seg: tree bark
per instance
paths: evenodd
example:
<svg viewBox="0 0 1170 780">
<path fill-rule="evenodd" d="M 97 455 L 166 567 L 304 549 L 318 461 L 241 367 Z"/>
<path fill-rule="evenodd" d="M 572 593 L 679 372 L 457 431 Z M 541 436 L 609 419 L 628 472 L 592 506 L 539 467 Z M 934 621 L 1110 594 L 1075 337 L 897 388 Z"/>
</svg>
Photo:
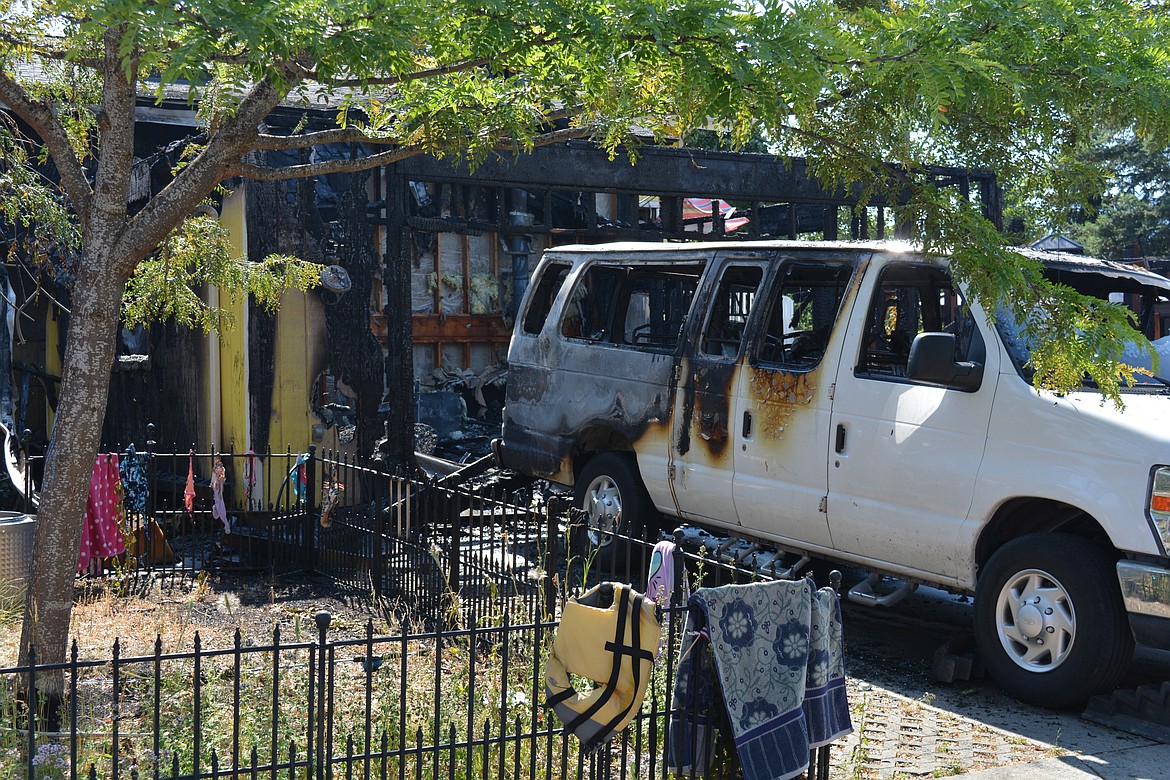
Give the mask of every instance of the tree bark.
<svg viewBox="0 0 1170 780">
<path fill-rule="evenodd" d="M 102 241 L 92 241 L 85 249 L 75 285 L 65 353 L 61 396 L 46 457 L 45 476 L 35 535 L 35 550 L 21 638 L 20 664 L 26 664 L 34 647 L 37 665 L 65 662 L 76 570 L 91 474 L 99 445 L 116 345 L 116 329 L 126 279 L 107 272 L 113 258 Z M 63 690 L 63 672 L 37 676 L 39 699 L 50 706 L 61 701 Z"/>
</svg>

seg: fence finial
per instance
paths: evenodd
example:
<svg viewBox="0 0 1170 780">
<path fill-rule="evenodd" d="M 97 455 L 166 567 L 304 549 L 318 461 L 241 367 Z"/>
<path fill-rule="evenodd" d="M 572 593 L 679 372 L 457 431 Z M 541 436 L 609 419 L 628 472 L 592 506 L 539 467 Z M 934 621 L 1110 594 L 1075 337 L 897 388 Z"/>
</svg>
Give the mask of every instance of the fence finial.
<svg viewBox="0 0 1170 780">
<path fill-rule="evenodd" d="M 318 627 L 321 632 L 325 632 L 328 628 L 331 622 L 332 616 L 330 612 L 326 610 L 321 610 L 316 613 L 315 620 Z"/>
</svg>

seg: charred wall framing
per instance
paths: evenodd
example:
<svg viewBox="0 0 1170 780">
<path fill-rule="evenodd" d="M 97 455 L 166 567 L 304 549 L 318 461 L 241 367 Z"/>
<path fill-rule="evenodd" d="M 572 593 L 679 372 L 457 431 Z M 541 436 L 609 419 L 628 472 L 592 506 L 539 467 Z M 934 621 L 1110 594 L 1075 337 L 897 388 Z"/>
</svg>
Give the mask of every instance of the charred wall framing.
<svg viewBox="0 0 1170 780">
<path fill-rule="evenodd" d="M 388 235 L 398 235 L 396 250 L 387 254 L 385 272 L 389 280 L 392 258 L 415 265 L 437 277 L 431 310 L 420 314 L 416 304 L 412 318 L 413 344 L 429 346 L 435 367 L 444 364 L 444 354 L 462 354 L 464 368 L 471 364 L 471 347 L 481 344 L 501 352 L 508 343 L 515 306 L 539 257 L 539 247 L 621 240 L 676 240 L 816 237 L 828 240 L 903 237 L 907 232 L 892 221 L 897 204 L 875 199 L 860 209 L 860 189 L 826 191 L 811 174 L 804 159 L 662 147 L 641 148 L 634 166 L 624 154 L 611 161 L 605 152 L 584 141 L 538 148 L 529 154 L 491 159 L 473 169 L 462 163 L 419 156 L 387 168 L 387 198 L 402 207 L 387 212 Z M 987 171 L 933 166 L 923 171 L 938 187 L 955 189 L 964 199 L 975 200 L 997 227 L 1002 225 L 1000 192 L 995 176 Z M 476 312 L 467 302 L 471 274 L 467 267 L 469 237 L 494 236 L 487 246 L 491 270 L 500 281 L 499 306 L 495 312 Z M 462 305 L 443 306 L 443 255 L 453 242 L 463 242 L 462 288 L 451 286 L 451 295 L 463 298 Z M 730 201 L 748 221 L 742 229 L 728 233 L 717 201 Z M 710 215 L 683 216 L 686 198 L 712 198 Z M 652 215 L 640 213 L 639 198 L 653 198 L 657 207 Z M 444 345 L 456 345 L 456 351 L 444 353 Z"/>
</svg>

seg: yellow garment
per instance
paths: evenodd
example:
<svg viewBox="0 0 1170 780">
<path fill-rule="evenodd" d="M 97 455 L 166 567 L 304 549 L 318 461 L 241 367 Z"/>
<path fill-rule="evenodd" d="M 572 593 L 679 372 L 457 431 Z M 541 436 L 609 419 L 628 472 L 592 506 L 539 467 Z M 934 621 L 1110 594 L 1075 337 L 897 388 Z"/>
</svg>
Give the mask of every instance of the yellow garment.
<svg viewBox="0 0 1170 780">
<path fill-rule="evenodd" d="M 656 620 L 654 604 L 627 586 L 616 583 L 603 583 L 589 590 L 578 600 L 571 600 L 566 604 L 546 667 L 546 700 L 569 730 L 581 740 L 583 749 L 591 750 L 625 728 L 637 713 L 648 685 L 662 630 Z M 593 680 L 598 685 L 589 693 L 580 693 L 571 687 L 570 673 Z"/>
</svg>

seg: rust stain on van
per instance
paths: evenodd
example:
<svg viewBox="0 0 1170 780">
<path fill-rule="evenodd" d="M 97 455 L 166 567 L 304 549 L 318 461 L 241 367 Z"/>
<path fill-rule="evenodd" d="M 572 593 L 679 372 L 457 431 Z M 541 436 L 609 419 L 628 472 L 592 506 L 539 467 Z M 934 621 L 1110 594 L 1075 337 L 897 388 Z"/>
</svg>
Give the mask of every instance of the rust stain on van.
<svg viewBox="0 0 1170 780">
<path fill-rule="evenodd" d="M 750 377 L 750 384 L 752 396 L 760 413 L 760 433 L 771 440 L 781 438 L 790 418 L 802 408 L 810 406 L 815 401 L 819 370 L 804 372 L 789 372 L 763 369 L 752 367 Z"/>
</svg>

